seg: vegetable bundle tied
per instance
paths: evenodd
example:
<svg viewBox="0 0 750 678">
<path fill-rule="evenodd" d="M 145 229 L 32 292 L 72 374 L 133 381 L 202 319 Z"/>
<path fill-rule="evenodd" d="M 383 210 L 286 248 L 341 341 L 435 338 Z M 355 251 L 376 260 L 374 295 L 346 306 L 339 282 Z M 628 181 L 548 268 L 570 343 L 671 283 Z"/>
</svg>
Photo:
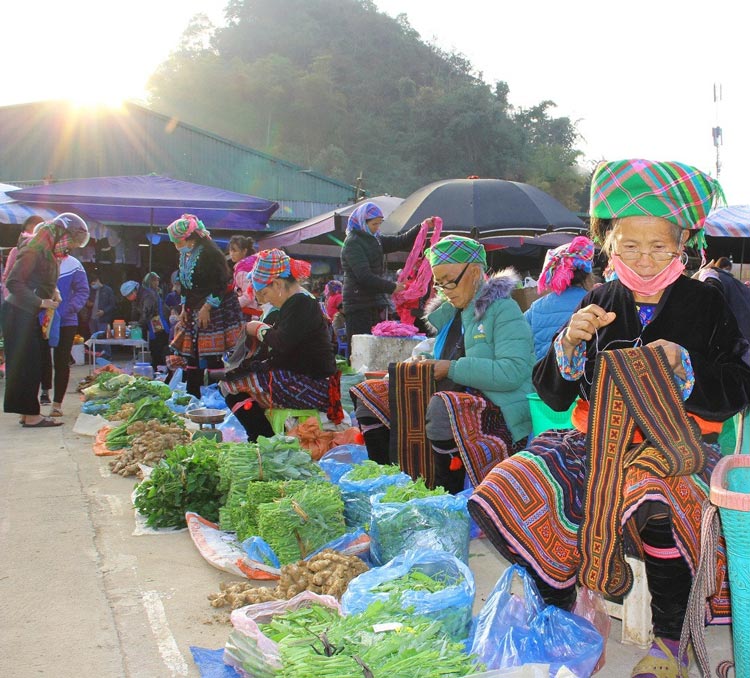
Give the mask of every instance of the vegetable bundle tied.
<svg viewBox="0 0 750 678">
<path fill-rule="evenodd" d="M 167 424 L 177 420 L 174 414 L 167 408 L 162 399 L 155 396 L 147 396 L 137 401 L 134 411 L 124 422 L 113 429 L 106 435 L 106 445 L 108 449 L 113 450 L 120 449 L 129 445 L 133 436 L 128 433 L 128 427 L 139 421 L 157 420 Z"/>
</svg>

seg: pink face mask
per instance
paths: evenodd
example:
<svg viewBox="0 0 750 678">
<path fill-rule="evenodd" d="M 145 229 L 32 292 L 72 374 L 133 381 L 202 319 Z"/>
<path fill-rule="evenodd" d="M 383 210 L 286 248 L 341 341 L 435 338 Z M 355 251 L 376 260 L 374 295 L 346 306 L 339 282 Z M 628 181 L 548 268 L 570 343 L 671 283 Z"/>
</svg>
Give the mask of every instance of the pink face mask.
<svg viewBox="0 0 750 678">
<path fill-rule="evenodd" d="M 618 279 L 630 290 L 643 296 L 649 297 L 658 293 L 677 280 L 686 268 L 679 257 L 675 257 L 663 270 L 651 278 L 645 279 L 625 264 L 619 256 L 614 255 L 611 260 Z"/>
</svg>

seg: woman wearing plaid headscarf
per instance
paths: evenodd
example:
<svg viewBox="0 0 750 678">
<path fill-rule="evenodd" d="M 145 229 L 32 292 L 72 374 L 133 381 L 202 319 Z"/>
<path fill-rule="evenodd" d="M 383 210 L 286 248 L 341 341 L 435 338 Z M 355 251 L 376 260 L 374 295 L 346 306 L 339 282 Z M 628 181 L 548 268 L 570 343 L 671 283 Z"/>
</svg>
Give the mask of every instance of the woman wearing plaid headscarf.
<svg viewBox="0 0 750 678">
<path fill-rule="evenodd" d="M 736 322 L 719 291 L 683 275 L 686 243 L 704 244 L 702 229 L 707 213 L 722 193 L 717 182 L 693 167 L 675 162 L 654 162 L 640 159 L 601 163 L 593 175 L 591 190 L 592 236 L 609 256 L 618 278 L 590 291 L 534 369 L 534 384 L 542 400 L 555 411 L 565 411 L 580 396 L 573 414 L 574 431 L 548 431 L 535 437 L 525 451 L 507 459 L 490 471 L 469 500 L 469 510 L 497 549 L 508 558 L 523 565 L 535 579 L 546 602 L 570 609 L 576 598 L 576 582 L 609 595 L 624 595 L 632 585 L 632 574 L 624 559 L 625 553 L 644 560 L 650 594 L 654 644 L 630 675 L 637 678 L 682 678 L 688 675 L 687 656 L 678 657 L 679 639 L 699 550 L 701 504 L 706 498 L 710 474 L 721 454 L 714 442 L 722 424 L 750 402 L 750 367 L 741 360 L 745 345 Z M 726 584 L 709 599 L 708 619 L 725 620 L 729 612 Z M 718 573 L 726 573 L 722 555 Z"/>
<path fill-rule="evenodd" d="M 492 276 L 486 274 L 486 253 L 483 244 L 469 238 L 452 235 L 443 238 L 425 252 L 432 269 L 434 287 L 440 294 L 428 302 L 425 319 L 438 331 L 432 353 L 421 362 L 434 365 L 435 390 L 426 407 L 424 433 L 430 444 L 428 481 L 455 494 L 463 490 L 467 471 L 472 482 L 477 478 L 468 448 L 477 443 L 478 429 L 492 438 L 481 454 L 491 466 L 523 444 L 530 431 L 530 418 L 527 395 L 531 390 L 533 355 L 531 332 L 511 294 L 519 279 L 514 269 L 506 269 Z M 383 380 L 368 380 L 349 390 L 356 403 L 356 418 L 362 430 L 370 459 L 388 464 L 395 404 L 389 396 L 388 384 Z"/>
<path fill-rule="evenodd" d="M 273 326 L 260 321 L 249 321 L 245 326 L 248 357 L 228 371 L 220 387 L 227 403 L 244 427 L 250 441 L 255 441 L 259 435 L 274 435 L 264 411 L 271 408 L 314 409 L 325 412 L 332 421 L 339 423 L 342 418 L 338 377 L 329 321 L 315 298 L 300 285 L 299 280 L 310 276 L 310 263 L 289 258 L 281 249 L 260 251 L 251 275 L 251 281 L 257 302 L 279 308 L 278 317 Z"/>
<path fill-rule="evenodd" d="M 534 301 L 524 315 L 531 328 L 534 336 L 535 352 L 537 359 L 542 358 L 546 353 L 552 340 L 558 329 L 566 323 L 582 299 L 593 284 L 592 265 L 594 254 L 594 243 L 586 236 L 577 236 L 569 243 L 547 251 L 537 287 L 539 293 L 552 292 Z"/>
<path fill-rule="evenodd" d="M 169 368 L 185 367 L 187 392 L 199 398 L 205 369 L 219 369 L 223 367 L 222 356 L 233 348 L 242 330 L 242 318 L 239 304 L 225 256 L 211 238 L 209 232 L 198 218 L 193 215 L 186 214 L 168 226 L 167 231 L 170 239 L 180 254 L 178 275 L 182 292 L 182 311 L 170 346 L 176 355 L 167 357 L 167 364 Z"/>
</svg>

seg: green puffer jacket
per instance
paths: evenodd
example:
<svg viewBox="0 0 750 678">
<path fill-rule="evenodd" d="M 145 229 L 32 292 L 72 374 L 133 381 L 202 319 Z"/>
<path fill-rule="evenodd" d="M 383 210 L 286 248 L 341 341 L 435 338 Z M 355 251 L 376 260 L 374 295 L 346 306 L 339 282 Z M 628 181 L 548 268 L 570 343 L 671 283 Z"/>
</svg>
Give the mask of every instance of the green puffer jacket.
<svg viewBox="0 0 750 678">
<path fill-rule="evenodd" d="M 532 333 L 518 305 L 510 296 L 519 279 L 513 268 L 499 272 L 481 285 L 473 300 L 461 313 L 464 334 L 465 356 L 451 362 L 448 377 L 457 383 L 478 389 L 492 402 L 500 408 L 514 441 L 530 435 L 531 423 L 527 394 L 534 390 L 531 380 L 532 368 L 535 362 Z M 426 319 L 438 330 L 452 321 L 456 310 L 449 302 L 444 302 L 427 314 Z"/>
</svg>

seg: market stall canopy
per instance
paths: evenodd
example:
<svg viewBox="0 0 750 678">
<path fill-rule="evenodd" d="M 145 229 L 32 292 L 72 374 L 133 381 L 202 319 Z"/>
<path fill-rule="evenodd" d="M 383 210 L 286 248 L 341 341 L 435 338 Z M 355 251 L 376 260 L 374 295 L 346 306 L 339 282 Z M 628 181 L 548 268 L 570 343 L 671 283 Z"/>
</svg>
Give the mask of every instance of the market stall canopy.
<svg viewBox="0 0 750 678">
<path fill-rule="evenodd" d="M 738 206 L 728 206 L 719 208 L 712 211 L 707 216 L 704 227 L 706 235 L 717 237 L 740 237 L 738 238 L 750 237 L 750 205 L 742 205 Z"/>
<path fill-rule="evenodd" d="M 17 225 L 25 222 L 28 217 L 36 215 L 48 220 L 56 217 L 59 212 L 42 207 L 34 207 L 23 204 L 16 201 L 12 194 L 18 191 L 19 187 L 9 184 L 0 183 L 0 223 Z"/>
<path fill-rule="evenodd" d="M 387 217 L 381 228 L 403 232 L 433 215 L 443 218 L 443 231 L 447 234 L 459 234 L 482 239 L 504 235 L 535 235 L 557 230 L 583 232 L 587 229 L 584 222 L 552 196 L 529 184 L 497 179 L 454 179 L 435 182 L 419 189 L 411 195 Z"/>
<path fill-rule="evenodd" d="M 378 206 L 386 217 L 390 214 L 403 202 L 403 198 L 384 195 L 365 199 L 353 204 L 336 209 L 311 218 L 264 238 L 259 244 L 264 249 L 294 246 L 301 242 L 336 230 L 337 225 L 341 224 L 339 230 L 345 230 L 346 222 L 353 211 L 357 206 L 365 202 L 372 202 Z M 397 231 L 382 231 L 387 234 Z"/>
<path fill-rule="evenodd" d="M 83 216 L 111 225 L 165 226 L 185 213 L 196 214 L 208 228 L 231 230 L 262 230 L 279 205 L 275 202 L 243 194 L 155 175 L 79 179 L 21 189 L 13 193 L 16 199 L 34 207 L 38 206 L 79 213 Z"/>
</svg>

